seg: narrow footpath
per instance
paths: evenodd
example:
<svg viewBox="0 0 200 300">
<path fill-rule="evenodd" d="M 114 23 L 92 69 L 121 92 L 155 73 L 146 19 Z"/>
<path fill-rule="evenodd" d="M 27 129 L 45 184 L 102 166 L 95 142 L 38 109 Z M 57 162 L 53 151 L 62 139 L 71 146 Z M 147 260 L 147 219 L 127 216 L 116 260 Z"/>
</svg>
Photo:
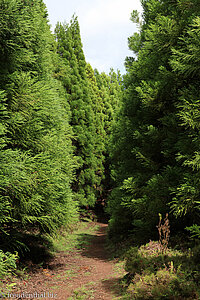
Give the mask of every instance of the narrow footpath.
<svg viewBox="0 0 200 300">
<path fill-rule="evenodd" d="M 98 300 L 102 299 L 107 300 L 116 299 L 120 299 L 120 289 L 119 280 L 124 274 L 123 268 L 119 268 L 115 261 L 109 259 L 109 256 L 105 248 L 107 224 L 98 223 L 98 228 L 95 233 L 92 234 L 90 243 L 80 250 L 81 249 L 75 249 L 71 252 L 67 252 L 63 251 L 56 253 L 56 255 L 48 264 L 46 268 L 42 268 L 38 271 L 32 273 L 27 281 L 23 281 L 20 288 L 21 292 L 44 294 L 44 299 L 56 299 L 60 300 L 83 299 L 93 299 Z"/>
<path fill-rule="evenodd" d="M 85 299 L 103 299 L 108 300 L 113 299 L 117 292 L 118 288 L 118 282 L 120 277 L 114 269 L 114 263 L 110 261 L 107 253 L 105 249 L 105 241 L 107 224 L 99 224 L 99 229 L 94 236 L 89 247 L 84 250 L 80 253 L 77 253 L 75 257 L 66 258 L 67 264 L 70 264 L 72 269 L 78 269 L 77 275 L 66 286 L 62 285 L 62 290 L 58 291 L 58 299 L 66 300 L 70 295 L 76 299 L 76 292 L 78 296 L 78 289 L 81 296 L 81 289 L 84 297 L 84 289 L 85 291 Z"/>
</svg>

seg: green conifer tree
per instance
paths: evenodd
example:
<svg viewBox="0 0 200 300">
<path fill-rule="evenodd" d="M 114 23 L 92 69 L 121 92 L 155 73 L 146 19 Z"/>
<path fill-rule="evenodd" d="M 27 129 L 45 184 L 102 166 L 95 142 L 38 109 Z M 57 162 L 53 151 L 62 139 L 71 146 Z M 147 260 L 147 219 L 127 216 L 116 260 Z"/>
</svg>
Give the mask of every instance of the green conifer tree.
<svg viewBox="0 0 200 300">
<path fill-rule="evenodd" d="M 93 120 L 93 124 L 95 128 L 95 133 L 94 137 L 95 143 L 94 147 L 95 149 L 95 157 L 96 163 L 95 161 L 96 169 L 96 196 L 100 203 L 101 202 L 103 197 L 103 192 L 104 194 L 102 183 L 105 178 L 105 171 L 104 167 L 105 159 L 106 147 L 105 149 L 106 139 L 106 133 L 104 127 L 104 118 L 105 120 L 104 109 L 103 100 L 100 96 L 100 92 L 97 84 L 95 75 L 93 70 L 90 64 L 87 64 L 86 71 L 89 87 L 89 92 L 91 99 L 93 114 L 94 118 Z"/>
<path fill-rule="evenodd" d="M 177 160 L 182 167 L 182 175 L 178 186 L 173 189 L 173 200 L 171 206 L 176 216 L 190 216 L 190 218 L 196 225 L 200 226 L 199 202 L 199 184 L 200 180 L 199 173 L 199 159 L 200 155 L 199 142 L 200 135 L 199 118 L 200 111 L 199 106 L 199 89 L 200 83 L 199 68 L 200 56 L 199 52 L 200 42 L 200 17 L 194 17 L 191 24 L 189 24 L 186 34 L 179 39 L 179 47 L 173 49 L 173 53 L 171 61 L 171 65 L 177 77 L 179 85 L 177 109 L 178 123 L 183 129 L 177 144 Z M 198 228 L 196 226 L 194 231 L 198 232 Z M 200 9 L 196 11 L 200 13 Z"/>
<path fill-rule="evenodd" d="M 192 138 L 180 125 L 180 103 L 179 92 L 185 82 L 175 74 L 174 70 L 180 71 L 181 50 L 180 40 L 185 37 L 187 29 L 195 15 L 199 15 L 199 1 L 176 1 L 172 2 L 167 0 L 160 1 L 156 0 L 142 1 L 143 9 L 143 22 L 139 21 L 138 14 L 134 11 L 131 19 L 139 24 L 140 32 L 129 39 L 129 46 L 137 55 L 137 59 L 130 58 L 126 59 L 127 73 L 124 80 L 125 84 L 123 103 L 113 140 L 113 155 L 114 167 L 113 171 L 117 186 L 109 203 L 109 209 L 112 215 L 110 223 L 110 229 L 112 233 L 120 232 L 125 235 L 127 231 L 138 233 L 142 237 L 152 238 L 156 228 L 158 213 L 164 213 L 170 210 L 170 204 L 173 198 L 173 194 L 188 175 L 191 179 L 192 173 L 185 172 L 185 168 L 179 157 L 179 153 L 183 153 L 186 148 L 190 152 L 194 152 Z M 176 221 L 171 214 L 172 227 L 183 228 L 184 224 L 188 224 L 192 221 L 187 218 Z M 172 69 L 171 58 L 179 54 L 179 63 L 174 57 Z"/>
<path fill-rule="evenodd" d="M 60 68 L 56 75 L 61 81 L 65 87 L 72 114 L 71 123 L 75 134 L 75 138 L 73 143 L 75 147 L 75 152 L 78 158 L 79 164 L 76 175 L 76 179 L 73 185 L 73 189 L 78 200 L 81 206 L 94 206 L 97 198 L 98 188 L 100 184 L 102 172 L 101 167 L 101 159 L 97 157 L 100 150 L 96 148 L 98 142 L 97 141 L 97 112 L 95 112 L 95 105 L 94 93 L 91 87 L 91 82 L 88 78 L 89 74 L 89 68 L 87 77 L 87 68 L 81 42 L 79 26 L 77 18 L 75 16 L 69 24 L 57 24 L 55 32 L 56 36 L 58 51 L 62 60 L 60 64 Z M 93 98 L 94 104 L 92 101 Z"/>
<path fill-rule="evenodd" d="M 107 199 L 110 192 L 113 186 L 111 171 L 111 163 L 112 143 L 112 133 L 115 127 L 116 122 L 121 102 L 123 87 L 123 83 L 122 76 L 118 70 L 116 74 L 112 68 L 107 76 L 106 72 L 99 73 L 98 70 L 95 70 L 95 75 L 97 83 L 99 90 L 100 98 L 102 99 L 103 107 L 103 126 L 105 134 L 105 139 L 104 143 L 105 147 L 104 156 L 105 156 L 104 163 L 104 176 L 105 178 L 102 183 L 103 197 L 107 204 Z"/>
<path fill-rule="evenodd" d="M 5 0 L 0 2 L 0 33 L 1 37 L 0 56 L 1 81 L 0 88 L 4 89 L 6 100 L 5 111 L 9 117 L 4 121 L 6 129 L 6 144 L 1 150 L 1 179 L 0 183 L 1 197 L 8 205 L 9 211 L 7 220 L 3 219 L 4 227 L 18 229 L 37 227 L 44 231 L 51 231 L 60 226 L 72 222 L 77 215 L 76 210 L 76 203 L 73 199 L 70 187 L 73 175 L 75 162 L 73 156 L 73 151 L 71 142 L 72 132 L 69 122 L 70 114 L 65 98 L 65 92 L 59 82 L 53 78 L 56 56 L 53 37 L 48 24 L 46 8 L 42 1 L 25 1 L 21 0 L 11 1 Z"/>
</svg>

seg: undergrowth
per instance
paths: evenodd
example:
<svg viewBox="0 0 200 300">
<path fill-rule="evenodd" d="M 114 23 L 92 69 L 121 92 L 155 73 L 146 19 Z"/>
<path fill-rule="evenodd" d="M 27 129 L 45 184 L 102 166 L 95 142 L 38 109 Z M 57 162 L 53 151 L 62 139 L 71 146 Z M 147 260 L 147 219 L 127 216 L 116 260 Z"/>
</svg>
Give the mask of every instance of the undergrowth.
<svg viewBox="0 0 200 300">
<path fill-rule="evenodd" d="M 199 288 L 198 284 L 199 278 L 198 272 L 199 266 L 194 264 L 195 252 L 189 251 L 184 253 L 180 251 L 170 249 L 166 249 L 165 254 L 162 253 L 159 242 L 151 242 L 138 248 L 133 246 L 127 253 L 126 258 L 125 270 L 128 272 L 127 279 L 127 292 L 135 299 L 199 299 Z"/>
<path fill-rule="evenodd" d="M 119 299 L 129 299 L 140 300 L 147 299 L 158 300 L 164 299 L 173 300 L 192 299 L 190 300 L 200 299 L 200 276 L 199 272 L 200 266 L 200 244 L 198 244 L 192 248 L 186 248 L 176 247 L 174 249 L 169 247 L 170 228 L 169 223 L 168 216 L 167 214 L 162 224 L 162 216 L 160 215 L 158 227 L 159 239 L 158 241 L 151 241 L 145 245 L 130 247 L 128 250 L 124 251 L 129 242 L 125 241 L 125 247 L 120 247 L 123 249 L 121 252 L 117 251 L 115 253 L 120 253 L 120 258 L 125 260 L 125 271 L 128 273 L 121 279 L 121 284 L 123 296 Z"/>
<path fill-rule="evenodd" d="M 3 297 L 4 293 L 9 292 L 15 284 L 12 282 L 11 282 L 10 278 L 15 274 L 17 267 L 18 254 L 17 253 L 13 254 L 9 252 L 4 253 L 1 249 L 0 252 L 0 298 Z M 4 288 L 3 289 L 3 285 L 4 283 Z"/>
<path fill-rule="evenodd" d="M 98 225 L 95 225 L 88 220 L 89 221 L 83 222 L 79 222 L 75 228 L 70 233 L 65 231 L 66 230 L 60 230 L 57 234 L 57 235 L 53 237 L 49 237 L 52 243 L 52 248 L 53 252 L 65 251 L 67 252 L 72 251 L 75 249 L 82 249 L 89 245 L 91 240 L 92 239 L 95 232 L 98 228 Z"/>
</svg>

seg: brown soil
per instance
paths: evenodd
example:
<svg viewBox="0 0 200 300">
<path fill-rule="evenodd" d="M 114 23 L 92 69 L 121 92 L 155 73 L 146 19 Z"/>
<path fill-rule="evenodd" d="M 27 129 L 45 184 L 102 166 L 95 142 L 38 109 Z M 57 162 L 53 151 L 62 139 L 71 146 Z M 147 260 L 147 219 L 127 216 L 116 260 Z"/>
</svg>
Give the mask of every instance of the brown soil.
<svg viewBox="0 0 200 300">
<path fill-rule="evenodd" d="M 75 299 L 105 299 L 103 300 L 117 299 L 120 295 L 119 280 L 122 276 L 114 270 L 115 262 L 110 260 L 105 248 L 105 241 L 107 225 L 102 223 L 98 223 L 99 227 L 98 231 L 94 235 L 90 244 L 90 245 L 81 250 L 76 249 L 71 253 L 61 252 L 57 253 L 53 259 L 48 264 L 46 269 L 40 268 L 32 271 L 32 274 L 29 274 L 29 279 L 27 280 L 20 281 L 15 289 L 19 292 L 12 292 L 15 293 L 22 293 L 22 297 L 15 295 L 15 299 L 24 299 L 23 292 L 26 293 L 35 294 L 32 299 L 37 299 L 43 292 L 43 298 L 48 299 L 52 299 L 53 297 L 60 300 Z"/>
</svg>

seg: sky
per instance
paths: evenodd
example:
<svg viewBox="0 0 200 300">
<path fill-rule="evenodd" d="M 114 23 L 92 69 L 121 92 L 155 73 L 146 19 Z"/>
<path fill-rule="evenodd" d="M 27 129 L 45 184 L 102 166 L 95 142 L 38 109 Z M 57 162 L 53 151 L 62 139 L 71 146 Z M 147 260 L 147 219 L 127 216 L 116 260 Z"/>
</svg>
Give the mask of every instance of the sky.
<svg viewBox="0 0 200 300">
<path fill-rule="evenodd" d="M 70 23 L 69 22 L 74 13 L 78 18 L 79 22 L 84 53 L 87 61 L 91 64 L 93 68 L 97 68 L 101 72 L 109 73 L 111 66 L 115 71 L 119 69 L 123 75 L 125 73 L 124 62 L 126 56 L 133 56 L 133 53 L 128 48 L 128 37 L 137 31 L 136 25 L 130 20 L 131 12 L 134 10 L 142 11 L 140 3 L 140 0 L 55 0 L 44 0 L 48 10 L 49 16 L 49 20 L 53 30 L 57 21 Z"/>
</svg>

